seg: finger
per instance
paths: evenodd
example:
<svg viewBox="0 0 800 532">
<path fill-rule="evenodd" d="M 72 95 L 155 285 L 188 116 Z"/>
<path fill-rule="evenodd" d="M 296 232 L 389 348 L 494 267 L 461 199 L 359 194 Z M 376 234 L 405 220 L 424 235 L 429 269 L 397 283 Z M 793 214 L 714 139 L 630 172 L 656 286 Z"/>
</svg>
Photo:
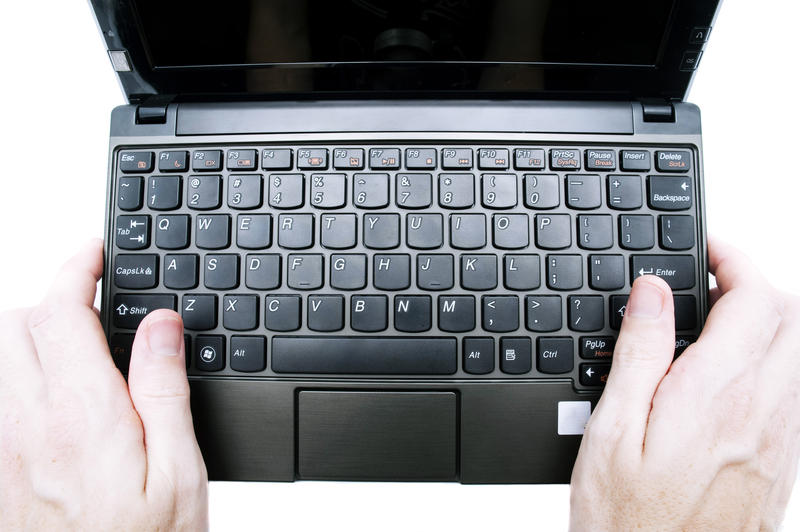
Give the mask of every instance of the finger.
<svg viewBox="0 0 800 532">
<path fill-rule="evenodd" d="M 651 402 L 659 383 L 666 373 L 673 359 L 675 341 L 673 300 L 669 286 L 660 278 L 648 275 L 638 278 L 633 285 L 614 353 L 612 366 L 607 384 L 591 423 L 616 423 L 620 430 L 620 436 L 640 452 L 651 407 Z"/>
<path fill-rule="evenodd" d="M 708 238 L 709 271 L 715 276 L 717 284 L 723 294 L 739 286 L 764 286 L 768 283 L 745 254 L 734 247 L 716 238 Z"/>
<path fill-rule="evenodd" d="M 709 307 L 713 307 L 722 295 L 722 292 L 719 287 L 715 287 L 709 290 Z"/>
<path fill-rule="evenodd" d="M 139 327 L 133 345 L 128 377 L 130 396 L 142 422 L 148 466 L 147 490 L 158 489 L 150 482 L 160 482 L 165 479 L 173 484 L 185 478 L 185 474 L 200 471 L 205 474 L 199 449 L 195 437 L 189 402 L 189 387 L 186 374 L 182 319 L 174 311 L 158 310 L 148 315 Z"/>
<path fill-rule="evenodd" d="M 86 243 L 80 251 L 63 265 L 56 277 L 47 295 L 47 299 L 57 304 L 63 302 L 71 304 L 76 303 L 91 307 L 94 302 L 97 284 L 102 275 L 103 267 L 103 241 L 99 239 L 92 239 Z"/>
</svg>

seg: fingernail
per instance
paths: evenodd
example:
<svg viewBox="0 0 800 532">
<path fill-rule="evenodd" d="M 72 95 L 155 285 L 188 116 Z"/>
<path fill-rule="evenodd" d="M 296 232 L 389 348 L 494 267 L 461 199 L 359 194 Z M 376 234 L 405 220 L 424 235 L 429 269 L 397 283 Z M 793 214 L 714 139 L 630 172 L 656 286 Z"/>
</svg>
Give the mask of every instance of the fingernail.
<svg viewBox="0 0 800 532">
<path fill-rule="evenodd" d="M 151 352 L 158 355 L 165 356 L 178 356 L 183 339 L 181 325 L 178 320 L 168 318 L 160 320 L 150 324 L 148 328 L 148 339 Z"/>
<path fill-rule="evenodd" d="M 663 309 L 664 299 L 664 292 L 656 286 L 648 282 L 643 281 L 636 284 L 635 288 L 631 293 L 625 315 L 640 318 L 655 318 L 661 315 Z"/>
</svg>

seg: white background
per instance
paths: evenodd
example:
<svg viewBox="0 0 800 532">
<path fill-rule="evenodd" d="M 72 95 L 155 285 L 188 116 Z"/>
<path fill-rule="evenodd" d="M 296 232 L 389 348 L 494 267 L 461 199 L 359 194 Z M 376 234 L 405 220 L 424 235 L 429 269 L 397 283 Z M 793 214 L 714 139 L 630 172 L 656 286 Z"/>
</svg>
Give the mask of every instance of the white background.
<svg viewBox="0 0 800 532">
<path fill-rule="evenodd" d="M 0 243 L 0 309 L 33 304 L 42 296 L 58 265 L 89 237 L 102 236 L 106 187 L 107 133 L 111 108 L 124 101 L 86 1 L 4 1 L 0 6 L 0 63 L 3 79 L 0 95 Z M 708 224 L 709 232 L 742 247 L 776 285 L 800 294 L 798 215 L 800 208 L 798 77 L 800 3 L 786 0 L 728 1 L 723 5 L 689 98 L 703 110 Z M 400 484 L 308 483 L 258 484 L 216 483 L 211 484 L 211 517 L 214 530 L 280 528 L 346 530 L 520 529 L 559 530 L 567 527 L 569 490 L 566 486 L 480 486 Z M 785 530 L 800 530 L 800 495 L 796 494 L 787 514 Z M 537 452 L 534 445 L 519 452 Z"/>
</svg>

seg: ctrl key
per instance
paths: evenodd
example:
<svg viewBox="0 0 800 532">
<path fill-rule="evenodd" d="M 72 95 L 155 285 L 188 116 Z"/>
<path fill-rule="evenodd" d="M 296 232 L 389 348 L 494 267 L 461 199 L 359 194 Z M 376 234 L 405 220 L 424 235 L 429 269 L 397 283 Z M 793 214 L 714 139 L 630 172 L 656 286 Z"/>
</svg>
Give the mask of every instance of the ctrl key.
<svg viewBox="0 0 800 532">
<path fill-rule="evenodd" d="M 169 294 L 116 294 L 114 297 L 113 308 L 113 319 L 115 327 L 126 329 L 136 329 L 147 314 L 158 309 L 169 309 L 174 311 L 176 308 L 177 299 L 175 295 Z"/>
<path fill-rule="evenodd" d="M 194 346 L 194 351 L 195 367 L 197 370 L 210 372 L 222 370 L 225 366 L 225 337 L 216 335 L 200 335 L 195 338 Z"/>
</svg>

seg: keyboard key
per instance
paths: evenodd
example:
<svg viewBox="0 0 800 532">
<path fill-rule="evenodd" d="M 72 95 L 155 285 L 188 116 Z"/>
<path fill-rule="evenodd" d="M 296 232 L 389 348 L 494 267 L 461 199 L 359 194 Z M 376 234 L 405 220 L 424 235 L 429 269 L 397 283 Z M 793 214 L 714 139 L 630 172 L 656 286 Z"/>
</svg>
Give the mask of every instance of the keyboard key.
<svg viewBox="0 0 800 532">
<path fill-rule="evenodd" d="M 230 215 L 198 215 L 196 218 L 196 232 L 195 243 L 197 247 L 204 249 L 222 249 L 227 248 L 230 244 Z"/>
<path fill-rule="evenodd" d="M 630 210 L 637 209 L 642 207 L 642 195 L 641 180 L 640 176 L 618 176 L 612 175 L 607 177 L 608 206 L 613 209 L 620 210 Z"/>
<path fill-rule="evenodd" d="M 158 283 L 158 255 L 132 254 L 120 254 L 115 257 L 114 264 L 114 283 L 116 287 L 127 289 L 143 289 L 154 288 Z"/>
<path fill-rule="evenodd" d="M 364 150 L 360 148 L 338 148 L 334 150 L 333 165 L 335 169 L 346 170 L 360 170 L 364 169 Z"/>
<path fill-rule="evenodd" d="M 194 330 L 210 330 L 216 328 L 217 324 L 217 296 L 210 294 L 187 294 L 182 297 L 182 311 L 181 311 L 185 329 Z"/>
<path fill-rule="evenodd" d="M 604 298 L 601 296 L 570 296 L 568 299 L 569 328 L 574 331 L 583 332 L 592 332 L 602 330 L 605 322 L 604 315 Z"/>
<path fill-rule="evenodd" d="M 473 174 L 450 174 L 439 174 L 439 205 L 444 208 L 453 209 L 461 209 L 473 207 L 475 201 L 474 182 L 474 178 Z"/>
<path fill-rule="evenodd" d="M 142 197 L 143 177 L 120 177 L 118 183 L 117 207 L 122 210 L 129 211 L 134 211 L 142 208 Z"/>
<path fill-rule="evenodd" d="M 493 236 L 494 246 L 501 249 L 520 249 L 528 247 L 529 243 L 529 223 L 527 214 L 521 214 L 499 215 L 495 214 L 493 217 Z"/>
<path fill-rule="evenodd" d="M 654 247 L 655 243 L 654 231 L 655 233 L 654 218 L 650 215 L 621 215 L 619 219 L 620 227 L 620 246 L 625 249 L 634 250 L 645 250 Z"/>
<path fill-rule="evenodd" d="M 118 216 L 116 221 L 115 234 L 115 242 L 120 249 L 131 250 L 137 250 L 149 247 L 150 241 L 150 232 L 149 228 L 150 222 L 150 217 L 145 215 L 138 216 Z"/>
<path fill-rule="evenodd" d="M 223 327 L 229 330 L 242 331 L 253 330 L 259 326 L 259 299 L 257 295 L 226 295 L 223 299 Z"/>
<path fill-rule="evenodd" d="M 500 169 L 506 169 L 510 167 L 509 153 L 509 149 L 495 148 L 483 148 L 479 150 L 479 169 L 483 170 Z"/>
<path fill-rule="evenodd" d="M 287 287 L 299 290 L 312 290 L 321 288 L 323 284 L 324 272 L 324 259 L 323 255 L 317 254 L 290 254 L 287 259 L 288 268 L 287 279 Z"/>
<path fill-rule="evenodd" d="M 281 256 L 276 254 L 253 254 L 246 256 L 245 284 L 249 289 L 256 290 L 271 290 L 279 287 L 281 283 Z"/>
<path fill-rule="evenodd" d="M 581 337 L 580 342 L 579 355 L 585 359 L 612 359 L 615 346 L 616 338 L 609 336 L 601 337 Z"/>
<path fill-rule="evenodd" d="M 154 210 L 172 210 L 180 207 L 181 197 L 181 178 L 178 176 L 151 176 L 149 182 L 147 196 L 147 203 L 150 208 Z"/>
<path fill-rule="evenodd" d="M 218 171 L 222 170 L 222 150 L 199 150 L 193 152 L 192 159 L 192 171 Z"/>
<path fill-rule="evenodd" d="M 441 214 L 407 215 L 407 233 L 406 237 L 408 246 L 417 249 L 434 249 L 442 246 L 443 242 L 443 220 Z"/>
<path fill-rule="evenodd" d="M 517 196 L 517 177 L 512 174 L 483 174 L 481 179 L 482 185 L 482 203 L 484 207 L 492 209 L 504 209 L 516 207 L 518 201 Z"/>
<path fill-rule="evenodd" d="M 531 342 L 531 338 L 501 338 L 500 343 L 500 367 L 502 372 L 509 374 L 524 374 L 530 372 L 532 367 Z"/>
<path fill-rule="evenodd" d="M 148 173 L 152 171 L 154 163 L 154 156 L 153 152 L 120 152 L 119 168 L 122 173 Z"/>
<path fill-rule="evenodd" d="M 651 208 L 659 210 L 670 211 L 686 210 L 692 207 L 692 183 L 690 178 L 686 177 L 658 176 L 649 176 L 648 181 L 649 191 L 648 198 L 648 202 Z"/>
<path fill-rule="evenodd" d="M 631 284 L 637 278 L 644 275 L 651 274 L 658 276 L 665 280 L 672 290 L 692 289 L 695 285 L 695 262 L 693 257 L 688 255 L 632 255 L 631 260 Z"/>
<path fill-rule="evenodd" d="M 189 208 L 199 210 L 206 210 L 215 209 L 219 207 L 221 203 L 221 177 L 217 175 L 204 175 L 200 176 L 190 176 L 187 181 L 187 204 Z"/>
<path fill-rule="evenodd" d="M 266 170 L 290 170 L 292 167 L 293 154 L 292 149 L 276 149 L 268 148 L 262 150 L 262 156 L 261 160 L 262 168 Z"/>
<path fill-rule="evenodd" d="M 537 367 L 539 372 L 547 374 L 560 374 L 572 372 L 574 365 L 574 355 L 573 340 L 570 338 L 538 338 L 537 363 Z"/>
<path fill-rule="evenodd" d="M 675 347 L 675 357 L 680 356 L 689 346 L 697 341 L 697 337 L 693 336 L 676 336 Z"/>
<path fill-rule="evenodd" d="M 678 251 L 684 250 L 688 250 L 694 247 L 695 241 L 695 228 L 692 216 L 659 216 L 660 234 L 660 244 L 663 249 Z"/>
<path fill-rule="evenodd" d="M 328 209 L 339 208 L 345 205 L 346 199 L 346 178 L 345 174 L 311 174 L 310 204 L 319 209 Z"/>
<path fill-rule="evenodd" d="M 578 218 L 578 243 L 581 248 L 585 249 L 598 250 L 611 248 L 614 242 L 613 233 L 613 218 L 609 215 L 580 215 Z"/>
<path fill-rule="evenodd" d="M 183 249 L 189 246 L 190 240 L 190 217 L 187 215 L 173 215 L 167 216 L 161 215 L 157 217 L 155 233 L 155 243 L 158 248 L 172 250 Z"/>
<path fill-rule="evenodd" d="M 270 247 L 272 242 L 272 217 L 268 214 L 250 214 L 246 215 L 240 214 L 237 218 L 237 246 L 246 249 L 264 249 Z"/>
<path fill-rule="evenodd" d="M 556 290 L 576 290 L 581 288 L 583 284 L 582 263 L 582 257 L 579 255 L 548 255 L 547 260 L 547 284 L 549 288 Z"/>
<path fill-rule="evenodd" d="M 432 202 L 432 176 L 429 174 L 396 174 L 396 202 L 399 207 L 411 209 L 417 209 L 426 208 L 430 206 Z"/>
<path fill-rule="evenodd" d="M 277 337 L 272 340 L 272 369 L 277 373 L 360 374 L 425 375 L 449 375 L 457 372 L 457 343 L 455 338 L 413 338 L 317 336 L 313 337 Z"/>
<path fill-rule="evenodd" d="M 376 214 L 374 215 L 364 215 L 363 234 L 363 242 L 366 247 L 374 249 L 391 249 L 400 246 L 400 216 L 397 214 Z"/>
<path fill-rule="evenodd" d="M 466 214 L 462 215 L 450 215 L 450 243 L 452 247 L 459 249 L 478 249 L 486 246 L 486 222 L 485 215 L 481 214 Z"/>
<path fill-rule="evenodd" d="M 207 255 L 205 259 L 204 276 L 204 284 L 206 288 L 220 290 L 235 289 L 239 283 L 239 255 L 227 254 L 229 255 Z"/>
<path fill-rule="evenodd" d="M 697 307 L 695 295 L 678 295 L 674 297 L 675 321 L 675 326 L 676 330 L 693 330 L 697 325 Z"/>
<path fill-rule="evenodd" d="M 279 214 L 278 241 L 278 245 L 283 248 L 292 249 L 304 249 L 313 246 L 314 240 L 314 216 L 310 214 Z"/>
<path fill-rule="evenodd" d="M 449 289 L 453 287 L 453 255 L 423 255 L 421 254 L 417 256 L 417 285 L 420 289 L 425 290 L 437 291 Z"/>
<path fill-rule="evenodd" d="M 331 260 L 330 283 L 332 288 L 343 290 L 359 290 L 366 287 L 367 277 L 366 265 L 367 261 L 366 255 L 332 255 Z"/>
<path fill-rule="evenodd" d="M 589 262 L 589 284 L 592 289 L 608 291 L 622 289 L 625 285 L 625 261 L 623 255 L 590 255 L 588 260 Z"/>
<path fill-rule="evenodd" d="M 177 290 L 183 290 L 195 288 L 198 284 L 198 263 L 199 259 L 197 255 L 189 254 L 169 254 L 164 256 L 164 277 L 163 281 L 166 288 Z"/>
<path fill-rule="evenodd" d="M 232 336 L 230 340 L 230 367 L 235 371 L 252 373 L 263 371 L 266 366 L 266 342 L 264 337 L 260 336 Z"/>
<path fill-rule="evenodd" d="M 543 249 L 564 249 L 570 247 L 572 242 L 571 236 L 572 234 L 571 217 L 567 214 L 555 214 L 551 215 L 535 215 L 536 239 L 536 247 Z"/>
<path fill-rule="evenodd" d="M 461 270 L 460 275 L 462 288 L 469 290 L 476 290 L 483 291 L 493 289 L 497 287 L 497 259 L 496 255 L 461 255 Z"/>
<path fill-rule="evenodd" d="M 506 255 L 504 258 L 504 283 L 505 287 L 511 290 L 527 291 L 539 288 L 541 275 L 540 272 L 540 260 L 539 255 Z"/>
<path fill-rule="evenodd" d="M 229 170 L 255 170 L 258 166 L 258 154 L 257 150 L 251 149 L 241 150 L 237 149 L 235 150 L 229 150 L 227 154 L 227 166 Z"/>
<path fill-rule="evenodd" d="M 560 188 L 558 176 L 550 174 L 544 175 L 525 174 L 524 178 L 525 186 L 525 205 L 529 208 L 543 210 L 557 208 L 560 204 Z"/>
<path fill-rule="evenodd" d="M 404 290 L 410 287 L 410 255 L 375 255 L 373 258 L 373 283 L 375 288 L 382 290 Z"/>
<path fill-rule="evenodd" d="M 526 309 L 526 328 L 533 332 L 554 332 L 562 329 L 562 300 L 560 296 L 527 296 L 525 301 Z"/>
<path fill-rule="evenodd" d="M 540 170 L 545 168 L 546 164 L 546 157 L 544 149 L 515 149 L 515 168 L 518 170 Z"/>
<path fill-rule="evenodd" d="M 437 156 L 435 149 L 431 148 L 410 148 L 405 150 L 406 166 L 409 170 L 422 169 L 435 169 Z"/>
<path fill-rule="evenodd" d="M 147 314 L 158 309 L 166 309 L 175 310 L 176 306 L 176 296 L 172 294 L 115 294 L 112 307 L 114 326 L 119 328 L 128 329 L 136 329 Z"/>
<path fill-rule="evenodd" d="M 388 298 L 382 294 L 378 296 L 353 296 L 351 299 L 351 328 L 356 331 L 363 332 L 378 332 L 386 330 L 388 326 Z"/>
<path fill-rule="evenodd" d="M 616 153 L 612 150 L 596 150 L 590 149 L 586 151 L 586 170 L 600 170 L 611 171 L 616 170 Z"/>
<path fill-rule="evenodd" d="M 397 331 L 414 333 L 428 331 L 431 327 L 432 322 L 431 315 L 431 296 L 396 296 L 394 299 L 394 326 Z"/>
<path fill-rule="evenodd" d="M 188 166 L 188 152 L 184 151 L 167 151 L 159 153 L 158 170 L 161 172 L 182 172 L 186 170 Z"/>
<path fill-rule="evenodd" d="M 438 300 L 439 308 L 438 313 L 439 319 L 438 324 L 440 330 L 455 333 L 472 331 L 475 327 L 475 298 L 472 296 L 440 296 Z"/>
<path fill-rule="evenodd" d="M 470 148 L 446 148 L 442 150 L 442 168 L 446 170 L 455 169 L 470 169 L 473 165 L 473 150 Z"/>
<path fill-rule="evenodd" d="M 356 207 L 367 209 L 383 208 L 389 205 L 389 174 L 359 174 L 353 175 L 353 202 Z"/>
<path fill-rule="evenodd" d="M 610 327 L 615 330 L 620 330 L 622 321 L 627 307 L 628 295 L 614 295 L 610 297 L 610 320 Z"/>
<path fill-rule="evenodd" d="M 401 164 L 400 150 L 395 148 L 373 148 L 369 150 L 370 164 L 370 169 L 399 169 Z"/>
<path fill-rule="evenodd" d="M 517 296 L 482 296 L 482 325 L 483 329 L 489 332 L 511 332 L 516 331 L 519 327 L 519 300 Z"/>
<path fill-rule="evenodd" d="M 579 370 L 579 380 L 581 385 L 586 386 L 603 386 L 606 384 L 612 366 L 608 364 L 581 364 Z"/>
<path fill-rule="evenodd" d="M 357 228 L 356 227 L 356 214 L 326 214 L 321 217 L 321 242 L 322 246 L 330 249 L 345 249 L 354 247 L 356 243 Z"/>
<path fill-rule="evenodd" d="M 650 153 L 646 151 L 636 150 L 623 150 L 620 155 L 620 163 L 622 171 L 635 172 L 646 172 L 650 171 L 651 167 Z"/>
<path fill-rule="evenodd" d="M 568 175 L 566 179 L 567 187 L 566 197 L 567 205 L 571 208 L 584 210 L 597 208 L 602 205 L 602 200 L 601 181 L 599 175 Z"/>
<path fill-rule="evenodd" d="M 297 166 L 299 170 L 327 169 L 328 165 L 328 153 L 327 149 L 322 148 L 320 149 L 299 149 L 297 155 Z"/>
<path fill-rule="evenodd" d="M 307 325 L 310 330 L 321 332 L 332 332 L 340 330 L 344 327 L 344 297 L 336 295 L 327 295 L 325 296 L 309 296 L 307 308 Z"/>
<path fill-rule="evenodd" d="M 214 335 L 200 335 L 196 337 L 194 353 L 195 353 L 195 368 L 201 371 L 213 372 L 222 370 L 225 366 L 225 337 Z"/>
<path fill-rule="evenodd" d="M 289 332 L 299 329 L 301 325 L 301 300 L 300 296 L 290 295 L 265 296 L 265 327 L 271 331 L 282 332 Z"/>
<path fill-rule="evenodd" d="M 581 163 L 581 157 L 580 150 L 562 149 L 553 149 L 550 153 L 550 162 L 551 170 L 576 169 L 580 169 Z"/>
<path fill-rule="evenodd" d="M 691 170 L 691 162 L 692 156 L 690 151 L 657 151 L 655 156 L 656 158 L 656 167 L 659 172 L 672 172 L 685 173 Z"/>
<path fill-rule="evenodd" d="M 463 343 L 463 367 L 465 372 L 479 375 L 491 373 L 494 369 L 495 365 L 494 360 L 494 340 L 491 338 L 464 338 Z"/>
<path fill-rule="evenodd" d="M 302 174 L 271 174 L 269 177 L 269 205 L 274 208 L 281 209 L 290 209 L 300 207 L 304 204 L 304 179 Z"/>
<path fill-rule="evenodd" d="M 135 336 L 134 334 L 117 334 L 112 334 L 109 340 L 109 347 L 112 358 L 119 369 L 125 374 L 127 374 L 131 357 L 132 347 Z M 190 356 L 187 350 L 187 360 Z"/>
<path fill-rule="evenodd" d="M 261 175 L 230 175 L 228 178 L 228 206 L 234 209 L 242 210 L 259 208 L 262 204 L 262 189 L 263 187 Z"/>
</svg>

